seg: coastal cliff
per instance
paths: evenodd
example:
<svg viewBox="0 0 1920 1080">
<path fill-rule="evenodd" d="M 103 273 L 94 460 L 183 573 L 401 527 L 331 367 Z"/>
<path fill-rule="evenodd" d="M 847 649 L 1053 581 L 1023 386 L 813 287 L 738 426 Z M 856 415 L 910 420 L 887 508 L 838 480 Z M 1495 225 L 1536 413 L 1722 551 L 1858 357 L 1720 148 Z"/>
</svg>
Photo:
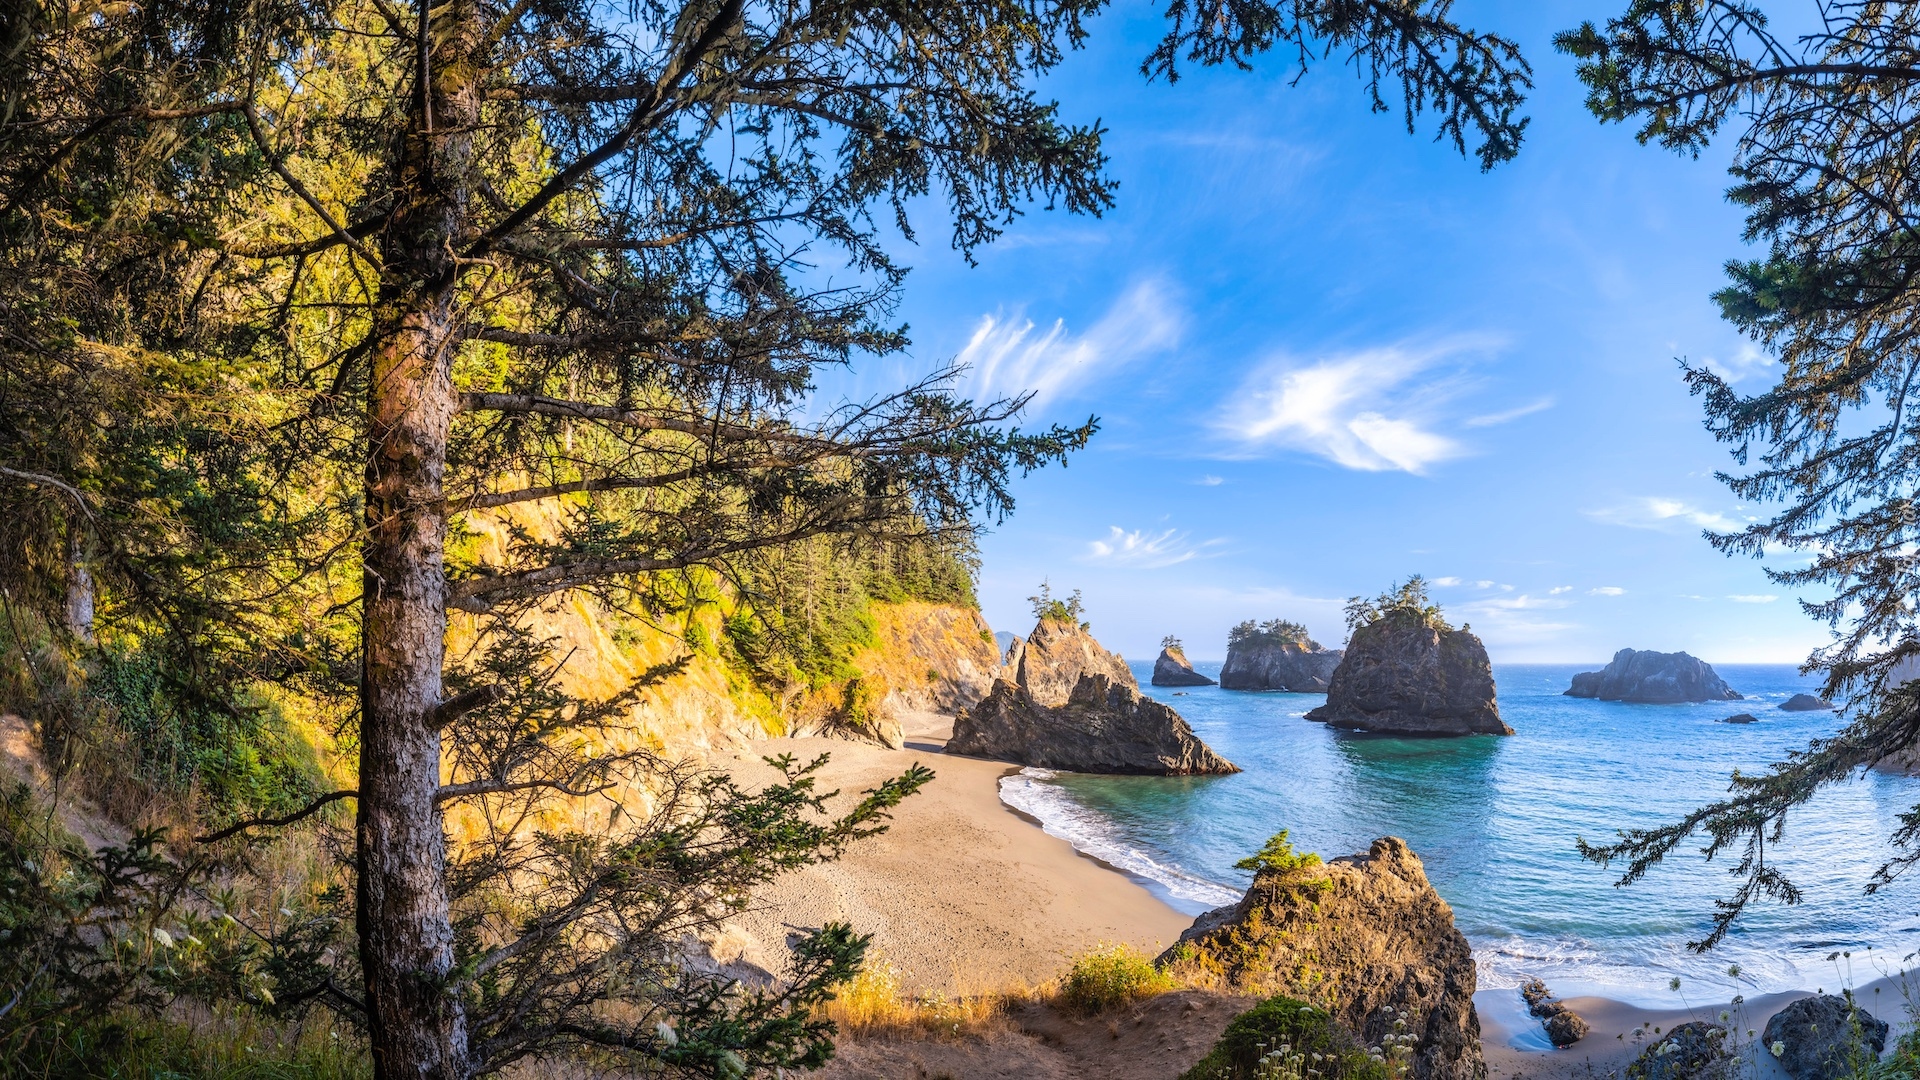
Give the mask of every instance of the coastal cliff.
<svg viewBox="0 0 1920 1080">
<path fill-rule="evenodd" d="M 1255 691 L 1289 691 L 1301 693 L 1326 693 L 1345 652 L 1341 650 L 1326 650 L 1311 642 L 1303 643 L 1277 641 L 1262 637 L 1229 643 L 1227 658 L 1221 670 L 1220 683 L 1223 689 Z"/>
<path fill-rule="evenodd" d="M 1639 703 L 1676 703 L 1742 699 L 1742 695 L 1732 690 L 1714 671 L 1710 665 L 1684 652 L 1666 653 L 1628 649 L 1620 649 L 1602 671 L 1576 674 L 1564 696 Z"/>
<path fill-rule="evenodd" d="M 1480 1080 L 1486 1076 L 1474 999 L 1478 973 L 1468 942 L 1454 925 L 1451 909 L 1430 885 L 1420 861 L 1401 839 L 1375 839 L 1368 853 L 1320 863 L 1316 857 L 1288 856 L 1262 864 L 1239 903 L 1203 914 L 1158 961 L 1180 977 L 1236 992 L 1264 995 L 1282 993 L 1319 1003 L 1365 1045 L 1379 1045 L 1398 1018 L 1411 1015 L 1417 1049 L 1411 1063 L 1414 1080 Z"/>
<path fill-rule="evenodd" d="M 1331 680 L 1326 704 L 1307 713 L 1305 718 L 1338 728 L 1386 734 L 1422 735 L 1514 734 L 1500 717 L 1490 662 L 1483 644 L 1471 632 L 1432 624 L 1413 611 L 1396 608 L 1356 630 Z"/>
</svg>

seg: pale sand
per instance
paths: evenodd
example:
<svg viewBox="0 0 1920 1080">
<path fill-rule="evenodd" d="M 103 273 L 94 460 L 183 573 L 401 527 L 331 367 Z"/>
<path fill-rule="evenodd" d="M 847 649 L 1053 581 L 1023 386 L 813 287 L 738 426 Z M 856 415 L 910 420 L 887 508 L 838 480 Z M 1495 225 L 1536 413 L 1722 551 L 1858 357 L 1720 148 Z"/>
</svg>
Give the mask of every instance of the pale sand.
<svg viewBox="0 0 1920 1080">
<path fill-rule="evenodd" d="M 1152 956 L 1175 939 L 1192 921 L 1125 876 L 1076 852 L 1071 846 L 1010 811 L 998 799 L 998 780 L 1016 766 L 938 753 L 948 733 L 941 718 L 927 715 L 908 723 L 908 749 L 899 751 L 839 740 L 806 738 L 767 740 L 719 762 L 744 783 L 763 783 L 774 775 L 759 759 L 787 752 L 803 759 L 830 753 L 821 788 L 842 790 L 841 806 L 917 761 L 935 771 L 936 778 L 897 810 L 890 831 L 855 844 L 840 861 L 791 873 L 756 898 L 756 909 L 739 920 L 750 940 L 720 942 L 714 951 L 722 962 L 740 958 L 772 968 L 788 932 L 839 920 L 873 936 L 873 944 L 913 991 L 968 993 L 1043 982 L 1059 975 L 1074 956 L 1105 943 L 1127 943 Z"/>
</svg>

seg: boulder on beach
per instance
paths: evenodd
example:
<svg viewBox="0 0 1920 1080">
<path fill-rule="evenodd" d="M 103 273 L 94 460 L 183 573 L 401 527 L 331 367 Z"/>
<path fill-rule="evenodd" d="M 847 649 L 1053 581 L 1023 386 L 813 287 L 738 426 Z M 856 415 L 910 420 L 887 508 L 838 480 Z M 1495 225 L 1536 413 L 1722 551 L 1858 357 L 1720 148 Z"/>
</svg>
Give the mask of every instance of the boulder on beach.
<svg viewBox="0 0 1920 1080">
<path fill-rule="evenodd" d="M 1215 684 L 1214 680 L 1196 672 L 1178 644 L 1162 648 L 1156 660 L 1150 684 L 1157 686 L 1206 686 Z"/>
<path fill-rule="evenodd" d="M 1262 866 L 1239 903 L 1204 914 L 1157 961 L 1178 974 L 1247 994 L 1298 993 L 1302 984 L 1339 987 L 1333 1017 L 1365 1045 L 1380 1045 L 1396 1020 L 1411 1014 L 1417 1049 L 1411 1063 L 1413 1080 L 1483 1080 L 1486 1074 L 1473 998 L 1478 973 L 1468 942 L 1454 925 L 1451 909 L 1430 885 L 1419 858 L 1398 838 L 1375 839 L 1368 853 L 1320 863 L 1311 857 Z"/>
<path fill-rule="evenodd" d="M 1793 1002 L 1768 1020 L 1763 1033 L 1763 1043 L 1770 1049 L 1778 1047 L 1778 1063 L 1795 1080 L 1835 1080 L 1855 1074 L 1855 1063 L 1875 1060 L 1884 1049 L 1890 1026 L 1842 996 L 1818 995 Z"/>
<path fill-rule="evenodd" d="M 1777 707 L 1781 710 L 1794 712 L 1817 711 L 1829 711 L 1835 708 L 1833 703 L 1809 694 L 1800 693 L 1794 695 Z"/>
<path fill-rule="evenodd" d="M 1740 713 L 1725 718 L 1718 722 L 1730 724 L 1750 724 L 1758 722 L 1758 718 L 1751 714 L 1747 713 Z"/>
<path fill-rule="evenodd" d="M 1017 685 L 1000 679 L 983 702 L 957 715 L 946 753 L 1010 761 L 1035 767 L 1097 773 L 1164 775 L 1226 774 L 1240 771 L 1201 742 L 1178 712 L 1159 702 L 1142 696 L 1131 686 L 1115 684 L 1104 674 L 1084 674 L 1065 703 L 1057 708 L 1039 703 Z"/>
<path fill-rule="evenodd" d="M 1331 679 L 1326 704 L 1307 713 L 1305 718 L 1338 728 L 1388 734 L 1439 736 L 1514 733 L 1500 718 L 1489 658 L 1481 641 L 1470 632 L 1433 624 L 1414 611 L 1393 610 L 1355 631 Z"/>
<path fill-rule="evenodd" d="M 1684 652 L 1666 653 L 1621 649 L 1603 671 L 1576 674 L 1564 696 L 1639 703 L 1670 703 L 1738 700 L 1743 697 L 1717 676 L 1710 665 Z"/>
<path fill-rule="evenodd" d="M 1563 1048 L 1573 1045 L 1590 1032 L 1590 1025 L 1567 1005 L 1555 999 L 1541 980 L 1534 978 L 1522 984 L 1519 992 L 1529 1008 L 1530 1015 L 1540 1019 L 1544 1030 L 1555 1046 Z"/>
<path fill-rule="evenodd" d="M 1732 1054 L 1728 1030 L 1722 1026 L 1702 1021 L 1691 1021 L 1674 1026 L 1663 1035 L 1657 1035 L 1626 1069 L 1627 1080 L 1707 1080 L 1720 1074 L 1722 1066 L 1731 1060 Z"/>
<path fill-rule="evenodd" d="M 1307 636 L 1303 627 L 1280 620 L 1273 620 L 1263 626 L 1249 621 L 1236 626 L 1230 631 L 1227 657 L 1221 669 L 1220 684 L 1223 689 L 1254 691 L 1286 691 L 1306 693 L 1326 693 L 1343 654 L 1341 650 L 1326 650 Z"/>
</svg>

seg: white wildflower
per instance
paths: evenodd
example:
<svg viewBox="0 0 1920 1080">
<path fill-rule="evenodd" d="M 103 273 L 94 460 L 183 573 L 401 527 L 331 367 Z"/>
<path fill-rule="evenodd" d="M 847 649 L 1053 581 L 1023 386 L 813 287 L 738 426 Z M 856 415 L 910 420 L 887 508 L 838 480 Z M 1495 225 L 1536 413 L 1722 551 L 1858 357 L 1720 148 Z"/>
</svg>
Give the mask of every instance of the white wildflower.
<svg viewBox="0 0 1920 1080">
<path fill-rule="evenodd" d="M 152 937 L 155 942 L 162 947 L 170 949 L 175 946 L 175 942 L 171 934 L 166 930 L 159 928 L 155 928 L 152 932 Z"/>
<path fill-rule="evenodd" d="M 1770 1045 L 1769 1050 L 1774 1057 L 1778 1058 L 1784 1055 L 1785 1049 L 1784 1041 L 1775 1041 Z"/>
<path fill-rule="evenodd" d="M 669 1047 L 677 1046 L 678 1042 L 677 1031 L 669 1024 L 663 1021 L 656 1024 L 656 1033 L 659 1039 Z"/>
</svg>

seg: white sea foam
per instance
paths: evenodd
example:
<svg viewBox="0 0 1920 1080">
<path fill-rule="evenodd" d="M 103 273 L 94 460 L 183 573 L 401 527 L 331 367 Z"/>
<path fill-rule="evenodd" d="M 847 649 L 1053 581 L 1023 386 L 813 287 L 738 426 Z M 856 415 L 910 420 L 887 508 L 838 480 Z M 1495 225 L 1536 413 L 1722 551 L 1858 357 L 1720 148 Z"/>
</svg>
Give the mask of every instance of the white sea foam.
<svg viewBox="0 0 1920 1080">
<path fill-rule="evenodd" d="M 1241 891 L 1207 879 L 1153 857 L 1143 849 L 1126 843 L 1106 818 L 1077 804 L 1068 794 L 1048 782 L 1055 774 L 1045 769 L 1025 768 L 1019 773 L 1002 778 L 998 789 L 1002 803 L 1039 821 L 1047 833 L 1064 840 L 1080 852 L 1127 873 L 1159 885 L 1173 898 L 1206 908 L 1236 903 Z"/>
</svg>

